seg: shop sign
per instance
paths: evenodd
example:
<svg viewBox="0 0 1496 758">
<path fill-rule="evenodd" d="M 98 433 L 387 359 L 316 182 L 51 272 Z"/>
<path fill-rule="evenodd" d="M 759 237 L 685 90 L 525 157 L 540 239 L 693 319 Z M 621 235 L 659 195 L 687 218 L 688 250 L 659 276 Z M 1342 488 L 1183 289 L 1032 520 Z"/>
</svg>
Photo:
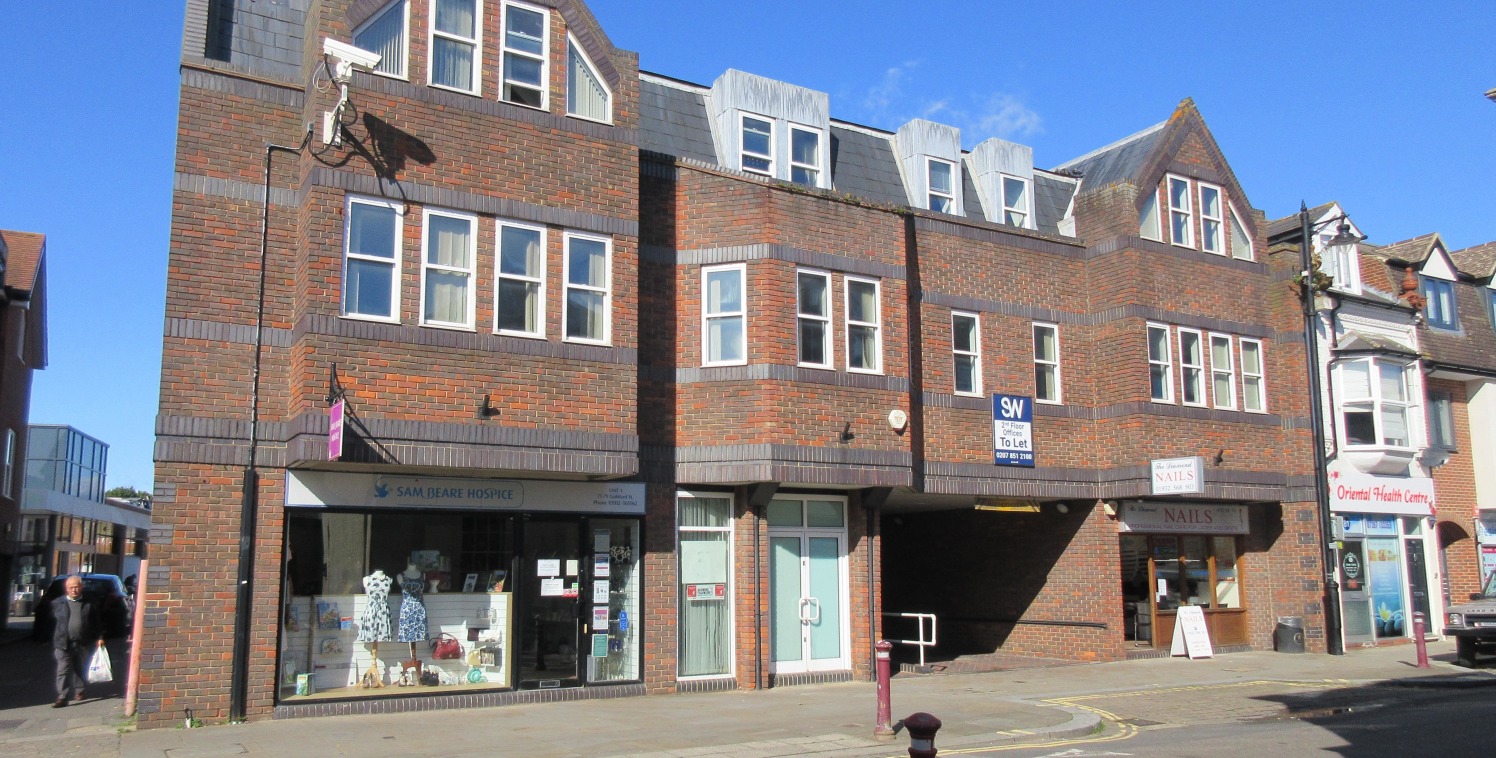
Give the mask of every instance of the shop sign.
<svg viewBox="0 0 1496 758">
<path fill-rule="evenodd" d="M 1480 546 L 1481 568 L 1481 585 L 1485 586 L 1493 572 L 1496 572 L 1496 545 L 1485 544 Z"/>
<path fill-rule="evenodd" d="M 1156 495 L 1179 494 L 1204 494 L 1203 458 L 1197 456 L 1184 458 L 1166 459 L 1156 459 L 1151 461 L 1151 494 Z"/>
<path fill-rule="evenodd" d="M 343 448 L 345 400 L 340 398 L 330 406 L 329 413 L 328 460 L 335 461 L 341 458 Z"/>
<path fill-rule="evenodd" d="M 1228 505 L 1162 502 L 1124 503 L 1120 514 L 1119 529 L 1124 532 L 1230 534 L 1245 534 L 1249 533 L 1247 507 L 1240 505 Z"/>
<path fill-rule="evenodd" d="M 288 474 L 286 506 L 291 507 L 342 507 L 579 512 L 633 515 L 644 515 L 645 485 L 639 483 L 570 482 L 391 476 L 331 472 L 293 471 Z"/>
<path fill-rule="evenodd" d="M 1358 540 L 1346 543 L 1340 553 L 1340 560 L 1342 588 L 1346 596 L 1355 599 L 1360 599 L 1366 588 L 1365 579 L 1365 559 L 1362 542 Z"/>
<path fill-rule="evenodd" d="M 1032 430 L 1032 397 L 993 394 L 994 465 L 1031 467 L 1035 466 Z"/>
<path fill-rule="evenodd" d="M 1436 506 L 1433 480 L 1429 478 L 1407 477 L 1385 477 L 1354 472 L 1332 471 L 1329 475 L 1329 500 L 1333 511 L 1427 516 L 1434 515 Z"/>
</svg>

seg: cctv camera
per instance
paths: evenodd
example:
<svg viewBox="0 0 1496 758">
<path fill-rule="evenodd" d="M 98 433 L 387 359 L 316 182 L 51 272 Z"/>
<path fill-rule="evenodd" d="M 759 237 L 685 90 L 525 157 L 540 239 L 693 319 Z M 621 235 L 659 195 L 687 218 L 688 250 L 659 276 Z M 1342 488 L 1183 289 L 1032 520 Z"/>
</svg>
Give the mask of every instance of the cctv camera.
<svg viewBox="0 0 1496 758">
<path fill-rule="evenodd" d="M 337 78 L 345 80 L 351 76 L 353 67 L 359 67 L 364 69 L 371 70 L 378 65 L 383 56 L 330 38 L 325 38 L 323 47 L 324 53 L 337 59 L 337 67 L 336 74 Z"/>
</svg>

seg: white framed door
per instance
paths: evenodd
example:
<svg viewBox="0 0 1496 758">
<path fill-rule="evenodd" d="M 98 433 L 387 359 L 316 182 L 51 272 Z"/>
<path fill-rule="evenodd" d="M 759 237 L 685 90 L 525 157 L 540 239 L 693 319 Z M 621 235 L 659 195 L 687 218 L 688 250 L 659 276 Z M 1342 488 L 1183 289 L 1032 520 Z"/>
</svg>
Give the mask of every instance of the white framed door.
<svg viewBox="0 0 1496 758">
<path fill-rule="evenodd" d="M 769 548 L 771 672 L 778 674 L 850 669 L 845 504 L 844 499 L 808 498 L 776 498 L 769 506 Z"/>
</svg>

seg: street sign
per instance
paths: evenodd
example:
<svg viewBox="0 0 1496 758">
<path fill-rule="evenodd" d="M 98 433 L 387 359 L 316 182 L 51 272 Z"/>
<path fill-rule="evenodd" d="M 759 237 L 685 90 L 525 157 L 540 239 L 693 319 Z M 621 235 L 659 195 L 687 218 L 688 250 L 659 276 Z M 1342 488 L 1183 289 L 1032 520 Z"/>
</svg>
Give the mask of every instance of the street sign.
<svg viewBox="0 0 1496 758">
<path fill-rule="evenodd" d="M 338 461 L 342 455 L 343 443 L 345 399 L 340 398 L 330 406 L 329 414 L 328 460 Z"/>
</svg>

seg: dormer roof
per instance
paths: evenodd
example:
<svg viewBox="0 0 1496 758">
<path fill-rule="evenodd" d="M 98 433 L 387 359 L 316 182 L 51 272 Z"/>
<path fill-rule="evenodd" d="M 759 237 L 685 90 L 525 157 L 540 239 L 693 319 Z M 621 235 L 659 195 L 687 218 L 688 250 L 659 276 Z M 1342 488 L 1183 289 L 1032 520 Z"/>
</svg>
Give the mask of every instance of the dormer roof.
<svg viewBox="0 0 1496 758">
<path fill-rule="evenodd" d="M 1272 221 L 1267 224 L 1266 234 L 1269 241 L 1274 241 L 1290 232 L 1298 232 L 1301 226 L 1299 213 L 1295 213 Z M 1335 200 L 1308 209 L 1310 219 L 1319 219 L 1323 217 L 1339 205 Z"/>
<path fill-rule="evenodd" d="M 1456 251 L 1450 251 L 1449 255 L 1458 270 L 1476 279 L 1484 280 L 1489 279 L 1496 273 L 1496 240 Z"/>
<path fill-rule="evenodd" d="M 1398 262 L 1408 264 L 1421 264 L 1426 261 L 1435 249 L 1443 247 L 1442 240 L 1436 231 L 1379 247 L 1366 252 L 1389 262 Z"/>
</svg>

